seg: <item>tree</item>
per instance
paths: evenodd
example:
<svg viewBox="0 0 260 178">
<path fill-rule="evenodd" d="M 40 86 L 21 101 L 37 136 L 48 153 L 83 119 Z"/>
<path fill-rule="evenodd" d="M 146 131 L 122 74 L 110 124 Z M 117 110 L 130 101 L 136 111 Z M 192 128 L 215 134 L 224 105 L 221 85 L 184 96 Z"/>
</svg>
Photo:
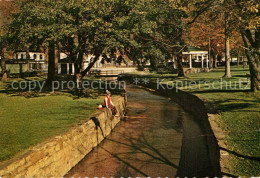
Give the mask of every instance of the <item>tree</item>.
<svg viewBox="0 0 260 178">
<path fill-rule="evenodd" d="M 199 1 L 195 1 L 195 6 L 193 6 L 195 13 L 195 19 L 191 25 L 192 26 L 196 25 L 199 32 L 199 37 L 203 39 L 199 41 L 201 45 L 205 48 L 209 49 L 209 54 L 212 52 L 213 60 L 210 59 L 212 65 L 215 60 L 214 64 L 216 64 L 216 56 L 222 54 L 222 50 L 219 49 L 224 49 L 225 57 L 225 73 L 224 77 L 229 78 L 231 77 L 230 58 L 230 50 L 234 47 L 233 43 L 229 43 L 231 39 L 236 41 L 232 36 L 233 30 L 234 32 L 233 25 L 236 22 L 231 21 L 230 15 L 227 11 L 229 7 L 228 6 L 230 2 L 228 0 L 214 1 L 203 1 L 197 0 Z M 212 40 L 216 43 L 218 44 L 211 44 Z M 223 46 L 223 48 L 219 48 Z"/>
<path fill-rule="evenodd" d="M 24 48 L 24 43 L 25 45 L 36 43 L 38 46 L 45 45 L 49 46 L 49 57 L 48 84 L 57 79 L 57 63 L 58 55 L 57 50 L 66 52 L 69 58 L 73 61 L 75 69 L 75 81 L 80 81 L 93 66 L 102 54 L 109 53 L 114 47 L 123 47 L 123 44 L 129 37 L 128 31 L 124 30 L 123 18 L 127 15 L 127 9 L 129 6 L 123 1 L 118 0 L 114 1 L 109 0 L 99 1 L 91 0 L 87 1 L 77 0 L 69 1 L 61 0 L 55 1 L 43 0 L 35 2 L 35 1 L 30 0 L 28 1 L 22 1 L 20 5 L 20 11 L 13 16 L 12 22 L 9 26 L 9 42 L 13 45 L 13 49 Z M 87 54 L 94 54 L 95 58 L 86 69 L 82 69 L 83 57 Z"/>
<path fill-rule="evenodd" d="M 228 27 L 229 31 L 234 31 L 240 33 L 244 43 L 244 47 L 246 55 L 249 62 L 251 81 L 251 91 L 259 91 L 260 87 L 259 85 L 260 79 L 260 69 L 258 64 L 259 58 L 260 52 L 259 54 L 260 48 L 260 31 L 259 27 L 260 15 L 260 11 L 259 0 L 255 1 L 256 0 L 224 0 L 220 1 L 208 0 L 194 0 L 198 4 L 194 19 L 196 20 L 199 16 L 207 11 L 209 7 L 213 7 L 216 11 L 226 12 L 226 22 L 228 23 Z M 227 47 L 228 45 L 228 39 L 227 41 Z"/>
<path fill-rule="evenodd" d="M 6 35 L 7 31 L 6 31 L 5 27 L 9 22 L 9 18 L 10 14 L 16 11 L 16 8 L 12 2 L 8 1 L 2 1 L 0 4 L 0 51 L 2 75 L 1 80 L 7 80 L 8 76 L 7 75 L 7 71 L 5 62 L 6 56 L 6 52 L 8 45 L 6 42 Z"/>
<path fill-rule="evenodd" d="M 226 61 L 225 69 L 225 73 L 223 77 L 226 78 L 231 78 L 231 74 L 230 59 L 231 58 L 230 53 L 230 40 L 229 23 L 229 19 L 228 19 L 229 17 L 228 12 L 225 12 L 224 17 L 225 15 L 224 19 L 225 27 L 225 63 Z"/>
<path fill-rule="evenodd" d="M 136 62 L 140 64 L 139 59 L 151 60 L 152 68 L 156 69 L 159 65 L 167 63 L 168 59 L 177 56 L 178 70 L 178 76 L 184 76 L 181 53 L 185 47 L 183 37 L 183 32 L 186 27 L 184 20 L 187 16 L 183 10 L 184 5 L 179 1 L 161 1 L 157 0 L 147 1 L 130 0 L 126 1 L 116 0 L 117 1 L 107 0 L 100 1 L 90 0 L 76 0 L 70 1 L 60 0 L 56 1 L 42 0 L 36 2 L 32 0 L 29 0 L 20 4 L 20 12 L 15 15 L 10 28 L 10 35 L 15 43 L 14 39 L 20 39 L 15 42 L 20 45 L 38 43 L 38 45 L 46 44 L 50 47 L 48 81 L 55 80 L 57 73 L 57 58 L 55 58 L 57 49 L 66 52 L 69 58 L 73 61 L 75 68 L 75 81 L 80 81 L 88 72 L 93 66 L 100 56 L 104 55 L 110 58 L 114 56 L 113 52 L 116 48 L 122 54 L 132 57 Z M 86 69 L 83 69 L 83 57 L 88 54 L 94 54 L 94 58 Z"/>
<path fill-rule="evenodd" d="M 250 0 L 251 1 L 245 1 L 239 0 L 237 1 L 236 2 L 236 14 L 239 15 L 240 22 L 239 27 L 239 29 L 243 39 L 245 47 L 245 52 L 249 63 L 251 80 L 251 90 L 254 91 L 259 91 L 260 89 L 260 69 L 259 65 L 260 51 L 260 23 L 259 25 L 260 19 L 260 7 L 259 2 Z"/>
<path fill-rule="evenodd" d="M 178 76 L 182 77 L 184 74 L 181 57 L 182 51 L 184 48 L 183 35 L 183 31 L 185 27 L 183 20 L 186 16 L 184 12 L 181 8 L 180 4 L 175 4 L 175 1 L 165 1 L 153 0 L 151 1 L 142 1 L 136 2 L 135 7 L 130 14 L 129 24 L 131 24 L 134 38 L 134 40 L 129 43 L 131 44 L 133 49 L 139 48 L 141 52 L 141 59 L 144 58 L 149 59 L 151 64 L 152 69 L 156 69 L 158 65 L 164 64 L 173 56 L 177 56 L 178 66 Z"/>
<path fill-rule="evenodd" d="M 62 45 L 61 44 L 62 51 L 66 51 L 70 59 L 74 62 L 75 70 L 75 74 L 74 78 L 77 83 L 79 83 L 99 59 L 101 55 L 105 56 L 109 56 L 110 59 L 113 55 L 113 50 L 118 49 L 123 49 L 129 39 L 130 32 L 126 27 L 126 18 L 129 12 L 132 5 L 131 0 L 130 2 L 118 0 L 116 1 L 107 0 L 103 1 L 98 1 L 92 0 L 86 1 L 77 0 L 73 1 L 67 2 L 60 7 L 65 15 L 66 14 L 68 20 L 65 23 L 70 27 L 68 35 L 64 35 L 61 41 Z M 93 59 L 90 63 L 87 68 L 83 69 L 83 64 L 84 56 L 89 54 L 95 55 Z"/>
<path fill-rule="evenodd" d="M 57 42 L 53 40 L 52 40 L 48 42 L 48 70 L 47 85 L 51 86 L 53 81 L 55 81 L 57 80 L 58 72 L 58 65 L 59 53 L 56 46 L 57 46 Z"/>
<path fill-rule="evenodd" d="M 185 43 L 192 46 L 197 46 L 201 48 L 209 51 L 210 68 L 216 68 L 217 66 L 217 60 L 216 60 L 218 55 L 222 55 L 224 47 L 224 32 L 221 18 L 217 18 L 216 16 L 211 14 L 211 12 L 204 12 L 206 13 L 200 15 L 197 19 L 197 20 L 190 24 L 187 30 L 185 31 L 184 36 Z"/>
<path fill-rule="evenodd" d="M 2 81 L 6 81 L 8 77 L 7 75 L 7 71 L 5 61 L 5 56 L 6 48 L 2 47 L 1 46 L 0 54 L 1 60 L 1 64 L 2 74 L 1 79 Z"/>
<path fill-rule="evenodd" d="M 47 84 L 51 85 L 50 84 L 57 79 L 58 69 L 56 48 L 58 40 L 68 31 L 66 31 L 67 27 L 64 27 L 61 22 L 64 20 L 62 15 L 62 11 L 58 8 L 62 2 L 60 1 L 54 1 L 42 0 L 36 2 L 32 0 L 22 1 L 18 3 L 19 7 L 19 11 L 12 15 L 12 20 L 8 27 L 8 36 L 9 46 L 14 50 L 20 49 L 27 51 L 26 60 L 28 62 L 29 57 L 28 53 L 30 48 L 33 44 L 39 47 L 42 46 L 46 46 L 50 48 L 49 53 L 49 57 L 48 64 L 49 62 Z"/>
</svg>

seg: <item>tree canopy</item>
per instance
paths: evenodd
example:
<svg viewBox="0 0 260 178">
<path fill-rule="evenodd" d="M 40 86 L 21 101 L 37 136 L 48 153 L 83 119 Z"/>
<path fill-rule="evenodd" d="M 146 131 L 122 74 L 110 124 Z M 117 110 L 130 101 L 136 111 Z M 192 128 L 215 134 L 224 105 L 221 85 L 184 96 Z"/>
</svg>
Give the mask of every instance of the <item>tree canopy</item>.
<svg viewBox="0 0 260 178">
<path fill-rule="evenodd" d="M 116 58 L 116 52 L 122 56 L 126 56 L 140 65 L 149 60 L 151 63 L 151 69 L 157 69 L 161 64 L 165 65 L 173 56 L 177 56 L 178 70 L 179 77 L 184 75 L 181 59 L 182 51 L 191 40 L 193 44 L 200 43 L 200 46 L 206 46 L 206 40 L 207 36 L 213 36 L 212 48 L 212 52 L 218 53 L 218 47 L 223 48 L 223 42 L 218 37 L 218 33 L 224 33 L 222 20 L 225 16 L 225 33 L 228 40 L 232 39 L 233 34 L 241 34 L 239 42 L 243 40 L 246 54 L 250 64 L 252 87 L 253 90 L 259 90 L 259 67 L 257 66 L 259 59 L 259 1 L 251 0 L 222 0 L 218 1 L 212 0 L 194 0 L 190 1 L 168 0 L 73 0 L 70 1 L 62 0 L 51 1 L 46 0 L 21 0 L 14 3 L 18 4 L 19 10 L 14 15 L 8 27 L 8 34 L 9 48 L 27 50 L 32 47 L 37 48 L 44 46 L 51 49 L 49 55 L 52 56 L 49 61 L 52 67 L 50 71 L 55 71 L 50 76 L 57 74 L 57 64 L 56 53 L 65 52 L 74 63 L 76 71 L 75 79 L 82 79 L 101 56 L 105 59 Z M 87 54 L 93 54 L 95 57 L 86 69 L 83 68 L 83 57 Z M 205 37 L 203 41 L 194 42 L 197 35 Z M 199 34 L 193 33 L 197 27 Z"/>
</svg>

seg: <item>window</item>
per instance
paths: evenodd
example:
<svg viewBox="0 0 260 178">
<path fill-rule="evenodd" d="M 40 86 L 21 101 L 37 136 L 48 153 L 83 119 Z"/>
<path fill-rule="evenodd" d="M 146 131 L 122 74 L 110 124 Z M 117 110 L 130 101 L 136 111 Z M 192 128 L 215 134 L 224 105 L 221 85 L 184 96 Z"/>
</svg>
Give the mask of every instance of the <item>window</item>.
<svg viewBox="0 0 260 178">
<path fill-rule="evenodd" d="M 41 61 L 43 59 L 43 55 L 41 53 L 40 58 Z"/>
<path fill-rule="evenodd" d="M 36 54 L 32 55 L 35 57 L 33 57 L 36 61 L 37 55 Z"/>
<path fill-rule="evenodd" d="M 24 59 L 24 55 L 22 53 L 21 55 L 21 59 Z"/>
<path fill-rule="evenodd" d="M 18 54 L 16 54 L 16 59 L 18 59 Z"/>
</svg>

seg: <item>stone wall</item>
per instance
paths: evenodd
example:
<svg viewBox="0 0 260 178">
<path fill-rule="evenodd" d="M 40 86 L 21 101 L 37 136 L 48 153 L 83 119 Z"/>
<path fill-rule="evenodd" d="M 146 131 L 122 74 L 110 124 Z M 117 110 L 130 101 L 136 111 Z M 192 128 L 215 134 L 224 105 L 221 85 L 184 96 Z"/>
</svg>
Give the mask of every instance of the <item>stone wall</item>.
<svg viewBox="0 0 260 178">
<path fill-rule="evenodd" d="M 49 177 L 62 177 L 91 151 L 95 147 L 104 140 L 104 138 L 110 134 L 112 130 L 120 121 L 124 116 L 126 108 L 126 98 L 121 97 L 113 102 L 119 112 L 119 117 L 112 116 L 111 110 L 106 109 L 99 111 L 95 114 L 90 119 L 71 129 L 65 134 L 54 138 L 38 145 L 24 152 L 12 159 L 3 163 L 0 163 L 0 177 L 42 177 L 40 176 Z"/>
</svg>

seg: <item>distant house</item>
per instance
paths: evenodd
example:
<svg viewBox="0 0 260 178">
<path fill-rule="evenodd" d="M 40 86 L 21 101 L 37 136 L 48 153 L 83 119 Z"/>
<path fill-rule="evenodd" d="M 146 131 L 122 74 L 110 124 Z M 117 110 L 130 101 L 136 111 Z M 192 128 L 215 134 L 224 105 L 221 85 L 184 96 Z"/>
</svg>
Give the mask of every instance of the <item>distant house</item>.
<svg viewBox="0 0 260 178">
<path fill-rule="evenodd" d="M 207 50 L 204 50 L 194 46 L 188 46 L 186 50 L 182 53 L 184 57 L 183 58 L 183 62 L 187 62 L 185 63 L 189 64 L 189 68 L 193 68 L 193 66 L 198 67 L 205 68 L 209 68 L 209 55 Z"/>
<path fill-rule="evenodd" d="M 87 68 L 92 61 L 95 57 L 94 55 L 85 55 L 84 58 L 84 68 Z M 93 68 L 100 68 L 104 67 L 104 63 L 102 63 L 102 59 L 104 59 L 100 56 L 98 61 L 94 64 Z"/>
<path fill-rule="evenodd" d="M 58 67 L 58 73 L 61 74 L 72 74 L 72 76 L 75 72 L 74 61 L 68 57 L 65 53 L 60 53 L 60 57 Z M 89 55 L 84 55 L 84 59 L 83 68 L 87 68 L 91 61 L 94 57 L 95 56 Z M 95 64 L 93 67 L 94 68 L 101 68 L 102 66 L 102 62 L 101 64 L 102 58 L 101 56 L 100 58 Z"/>
<path fill-rule="evenodd" d="M 74 71 L 75 67 L 74 69 L 74 63 L 73 63 L 67 58 L 65 59 L 61 60 L 63 61 L 59 60 L 58 69 L 58 73 L 61 74 L 74 74 L 75 70 Z"/>
<path fill-rule="evenodd" d="M 128 67 L 123 61 L 121 65 L 114 61 L 105 61 L 102 56 L 100 56 L 97 62 L 96 62 L 91 70 L 94 71 L 101 71 L 122 70 L 117 68 L 119 68 L 123 67 L 124 69 L 125 70 L 130 71 L 125 67 L 133 68 L 132 63 L 128 61 L 129 65 Z M 61 74 L 69 74 L 73 75 L 75 73 L 74 62 L 73 60 L 68 57 L 65 53 L 60 53 L 60 57 L 58 67 L 58 73 Z M 86 69 L 95 57 L 94 55 L 84 55 L 84 57 L 83 68 Z M 130 70 L 131 72 L 132 70 L 132 69 Z"/>
<path fill-rule="evenodd" d="M 40 52 L 29 52 L 30 58 L 28 62 L 28 70 L 43 70 L 47 69 L 47 66 L 45 60 L 45 54 Z M 26 52 L 20 51 L 18 51 L 14 53 L 14 58 L 13 63 L 21 61 L 26 62 L 27 58 L 26 60 Z"/>
</svg>

